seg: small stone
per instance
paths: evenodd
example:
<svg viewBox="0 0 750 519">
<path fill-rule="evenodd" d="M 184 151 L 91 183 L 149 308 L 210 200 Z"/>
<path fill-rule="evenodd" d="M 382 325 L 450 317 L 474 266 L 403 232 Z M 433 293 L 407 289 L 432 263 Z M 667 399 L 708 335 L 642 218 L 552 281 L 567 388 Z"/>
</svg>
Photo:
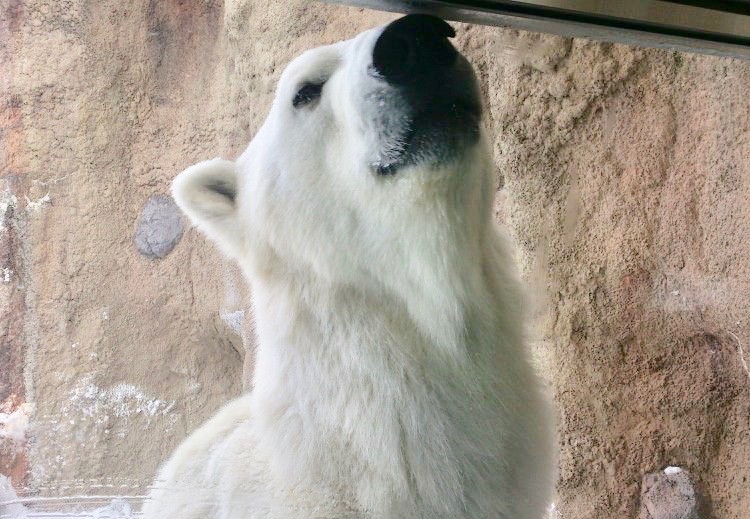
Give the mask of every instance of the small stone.
<svg viewBox="0 0 750 519">
<path fill-rule="evenodd" d="M 184 226 L 181 212 L 171 197 L 164 195 L 155 195 L 148 199 L 142 211 L 135 234 L 135 244 L 140 253 L 151 259 L 163 258 L 171 252 L 182 237 Z"/>
<path fill-rule="evenodd" d="M 229 328 L 236 334 L 240 336 L 242 335 L 242 327 L 243 321 L 245 317 L 245 311 L 242 309 L 230 312 L 220 312 L 220 317 Z"/>
<path fill-rule="evenodd" d="M 641 517 L 649 519 L 705 519 L 701 512 L 702 499 L 696 488 L 694 483 L 687 471 L 678 467 L 669 466 L 662 471 L 646 474 L 642 480 L 641 495 L 642 512 Z"/>
</svg>

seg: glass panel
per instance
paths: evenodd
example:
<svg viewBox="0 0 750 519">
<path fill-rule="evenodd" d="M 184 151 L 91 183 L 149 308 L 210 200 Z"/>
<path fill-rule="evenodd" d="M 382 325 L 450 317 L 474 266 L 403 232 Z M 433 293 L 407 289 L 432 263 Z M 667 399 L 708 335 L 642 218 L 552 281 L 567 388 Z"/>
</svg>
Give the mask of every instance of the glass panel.
<svg viewBox="0 0 750 519">
<path fill-rule="evenodd" d="M 401 15 L 325 3 L 295 1 L 98 2 L 11 0 L 0 13 L 0 518 L 136 518 L 153 505 L 147 519 L 237 519 L 265 513 L 272 518 L 472 518 L 508 515 L 518 519 L 706 516 L 746 519 L 750 504 L 750 240 L 750 61 L 671 50 L 675 41 L 630 36 L 632 45 L 569 36 L 570 20 L 540 26 L 538 17 L 507 27 L 451 22 L 415 17 L 392 25 Z M 501 23 L 469 9 L 444 11 L 451 2 L 440 2 L 435 12 L 467 21 Z M 305 52 L 383 26 L 355 41 L 309 52 L 282 76 L 288 64 Z M 678 43 L 678 48 L 731 54 L 738 49 L 700 46 Z M 549 475 L 553 421 L 559 470 Z M 672 8 L 707 9 L 706 2 L 663 2 Z M 726 11 L 744 24 L 740 2 L 727 2 Z M 613 40 L 615 32 L 587 29 L 581 35 Z M 187 179 L 173 199 L 172 181 L 189 167 Z"/>
</svg>

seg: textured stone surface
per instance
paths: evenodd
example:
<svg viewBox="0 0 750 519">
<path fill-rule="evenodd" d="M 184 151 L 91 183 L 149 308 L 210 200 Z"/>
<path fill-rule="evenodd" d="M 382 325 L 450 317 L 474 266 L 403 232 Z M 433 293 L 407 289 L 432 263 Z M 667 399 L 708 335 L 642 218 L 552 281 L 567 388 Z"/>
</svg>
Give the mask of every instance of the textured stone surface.
<svg viewBox="0 0 750 519">
<path fill-rule="evenodd" d="M 184 230 L 182 214 L 178 207 L 170 196 L 162 195 L 154 195 L 147 200 L 141 213 L 136 229 L 134 241 L 140 253 L 150 258 L 163 258 L 172 251 L 181 238 Z"/>
<path fill-rule="evenodd" d="M 220 319 L 225 297 L 236 275 L 196 232 L 188 230 L 174 251 L 158 262 L 140 255 L 132 241 L 144 200 L 169 190 L 170 180 L 178 171 L 207 154 L 233 153 L 218 146 L 213 111 L 205 109 L 211 86 L 205 75 L 217 67 L 211 57 L 222 27 L 222 4 L 194 2 L 63 2 L 14 0 L 0 3 L 0 200 L 7 201 L 0 232 L 0 270 L 10 269 L 9 281 L 0 280 L 0 352 L 10 343 L 13 360 L 2 397 L 37 404 L 28 432 L 30 473 L 24 480 L 14 474 L 16 484 L 40 495 L 66 495 L 97 492 L 141 493 L 160 461 L 191 430 L 213 413 L 224 401 L 241 393 L 242 342 Z"/>
<path fill-rule="evenodd" d="M 712 498 L 715 517 L 743 519 L 750 505 L 750 380 L 741 356 L 749 338 L 750 243 L 745 237 L 750 226 L 750 98 L 747 94 L 750 63 L 521 34 L 519 44 L 505 36 L 508 45 L 531 51 L 530 59 L 489 61 L 488 80 L 493 118 L 497 127 L 496 157 L 508 194 L 504 212 L 522 251 L 521 258 L 528 280 L 537 287 L 540 347 L 547 355 L 560 416 L 561 462 L 558 486 L 560 511 L 565 518 L 633 517 L 636 513 L 641 475 L 666 465 L 680 465 L 694 474 Z M 561 57 L 552 68 L 537 68 L 538 53 Z"/>
<path fill-rule="evenodd" d="M 264 119 L 283 65 L 304 49 L 341 39 L 391 19 L 393 15 L 303 1 L 207 0 L 154 2 L 11 0 L 0 7 L 0 101 L 0 340 L 10 361 L 0 365 L 3 399 L 37 404 L 31 427 L 29 487 L 40 494 L 75 493 L 107 477 L 141 486 L 183 435 L 241 389 L 242 364 L 251 365 L 248 311 L 239 337 L 222 318 L 244 307 L 247 293 L 237 273 L 194 231 L 188 230 L 174 251 L 158 262 L 146 259 L 132 245 L 134 226 L 146 198 L 167 192 L 171 177 L 189 164 L 215 156 L 236 157 Z M 488 123 L 494 131 L 499 192 L 497 214 L 512 230 L 525 276 L 535 293 L 534 344 L 558 402 L 561 458 L 556 515 L 562 519 L 601 519 L 637 517 L 642 475 L 671 464 L 686 468 L 707 493 L 716 519 L 746 519 L 750 505 L 750 265 L 750 95 L 750 63 L 523 33 L 495 28 L 460 25 L 456 44 L 475 63 L 488 104 Z M 110 417 L 106 422 L 89 414 L 93 409 Z"/>
<path fill-rule="evenodd" d="M 641 519 L 707 519 L 701 513 L 701 497 L 688 473 L 678 467 L 668 467 L 667 469 L 648 474 L 643 478 L 641 490 Z"/>
</svg>

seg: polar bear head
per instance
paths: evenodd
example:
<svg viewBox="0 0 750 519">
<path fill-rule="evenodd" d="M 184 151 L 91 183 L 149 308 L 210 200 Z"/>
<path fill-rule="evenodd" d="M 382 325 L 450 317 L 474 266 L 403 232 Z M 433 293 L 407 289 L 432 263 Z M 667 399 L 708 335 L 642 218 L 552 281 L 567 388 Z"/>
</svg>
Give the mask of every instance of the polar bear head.
<svg viewBox="0 0 750 519">
<path fill-rule="evenodd" d="M 470 65 L 452 46 L 453 28 L 440 19 L 425 15 L 410 15 L 342 42 L 308 51 L 293 61 L 282 74 L 270 113 L 250 145 L 235 163 L 218 159 L 197 164 L 178 176 L 172 189 L 177 202 L 199 228 L 242 264 L 253 280 L 298 272 L 328 283 L 369 283 L 401 291 L 420 290 L 440 275 L 448 281 L 467 264 L 480 264 L 477 258 L 491 218 L 492 166 L 482 124 L 482 106 L 476 78 Z"/>
</svg>

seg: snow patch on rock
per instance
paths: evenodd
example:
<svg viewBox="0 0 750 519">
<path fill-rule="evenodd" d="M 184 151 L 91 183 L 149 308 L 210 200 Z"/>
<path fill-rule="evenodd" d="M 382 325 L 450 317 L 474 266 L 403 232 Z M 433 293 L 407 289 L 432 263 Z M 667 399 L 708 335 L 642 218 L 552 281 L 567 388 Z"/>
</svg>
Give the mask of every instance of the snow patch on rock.
<svg viewBox="0 0 750 519">
<path fill-rule="evenodd" d="M 69 405 L 67 411 L 77 411 L 87 417 L 97 417 L 111 415 L 118 417 L 127 417 L 137 415 L 151 417 L 167 415 L 175 406 L 176 402 L 159 399 L 149 395 L 134 385 L 122 383 L 109 388 L 99 387 L 88 379 L 83 379 L 81 383 L 70 392 Z"/>
<path fill-rule="evenodd" d="M 10 413 L 6 413 L 0 412 L 0 440 L 8 440 L 14 443 L 20 447 L 26 440 L 26 434 L 29 424 L 29 420 L 34 411 L 34 405 L 29 403 L 25 403 L 20 405 L 17 409 Z"/>
</svg>

